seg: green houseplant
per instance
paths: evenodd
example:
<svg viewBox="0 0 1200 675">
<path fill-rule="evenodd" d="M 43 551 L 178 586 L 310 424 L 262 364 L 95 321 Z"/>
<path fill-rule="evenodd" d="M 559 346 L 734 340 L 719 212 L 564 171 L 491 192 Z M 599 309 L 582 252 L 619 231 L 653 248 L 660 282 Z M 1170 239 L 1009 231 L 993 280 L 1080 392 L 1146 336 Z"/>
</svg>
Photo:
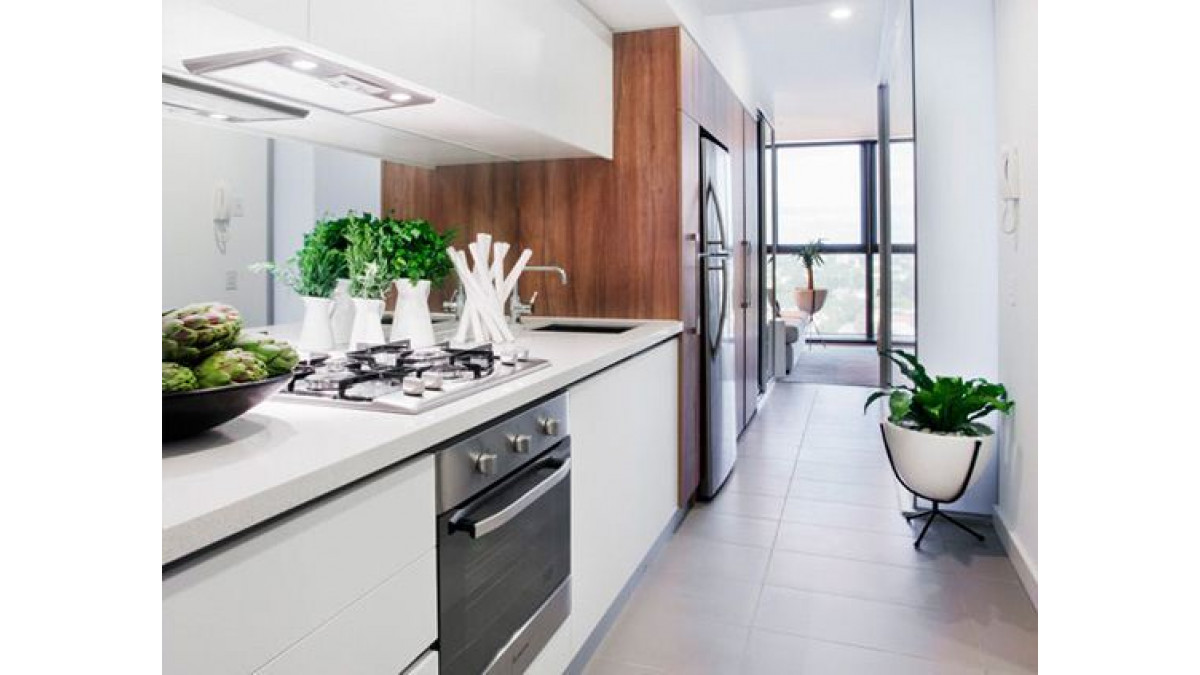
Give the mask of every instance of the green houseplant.
<svg viewBox="0 0 1200 675">
<path fill-rule="evenodd" d="M 414 347 L 432 346 L 435 341 L 428 305 L 429 295 L 432 285 L 439 284 L 454 268 L 447 251 L 454 232 L 438 233 L 428 221 L 423 219 L 396 220 L 389 217 L 383 221 L 385 262 L 396 289 L 396 299 L 391 336 L 392 342 L 407 338 Z"/>
<path fill-rule="evenodd" d="M 346 275 L 347 266 L 342 237 L 335 225 L 327 222 L 319 222 L 312 231 L 305 234 L 302 246 L 283 266 L 270 262 L 251 265 L 252 270 L 269 272 L 301 297 L 304 307 L 304 316 L 298 347 L 306 351 L 317 351 L 331 348 L 335 342 L 332 329 L 332 317 L 334 310 L 333 296 L 339 280 Z"/>
<path fill-rule="evenodd" d="M 795 254 L 805 268 L 807 287 L 794 289 L 794 296 L 797 308 L 811 317 L 817 313 L 824 306 L 828 293 L 827 289 L 817 289 L 814 285 L 814 269 L 824 264 L 822 249 L 823 239 L 815 239 L 806 244 Z"/>
<path fill-rule="evenodd" d="M 888 413 L 881 426 L 890 461 L 898 479 L 912 492 L 932 502 L 933 509 L 910 515 L 908 519 L 928 517 L 929 521 L 915 543 L 917 548 L 935 517 L 943 517 L 982 541 L 982 536 L 940 510 L 939 504 L 956 501 L 984 472 L 995 450 L 995 433 L 980 420 L 994 412 L 1009 414 L 1014 406 L 1004 386 L 979 378 L 969 379 L 953 376 L 931 376 L 914 355 L 900 350 L 889 350 L 884 354 L 896 364 L 909 382 L 872 393 L 865 402 L 864 413 L 877 400 L 886 397 Z"/>
<path fill-rule="evenodd" d="M 392 280 L 385 229 L 377 218 L 368 213 L 358 214 L 350 213 L 344 234 L 347 245 L 345 253 L 349 280 L 349 293 L 352 299 L 354 314 L 349 341 L 350 346 L 354 348 L 383 343 L 385 339 L 382 326 L 384 298 Z"/>
</svg>

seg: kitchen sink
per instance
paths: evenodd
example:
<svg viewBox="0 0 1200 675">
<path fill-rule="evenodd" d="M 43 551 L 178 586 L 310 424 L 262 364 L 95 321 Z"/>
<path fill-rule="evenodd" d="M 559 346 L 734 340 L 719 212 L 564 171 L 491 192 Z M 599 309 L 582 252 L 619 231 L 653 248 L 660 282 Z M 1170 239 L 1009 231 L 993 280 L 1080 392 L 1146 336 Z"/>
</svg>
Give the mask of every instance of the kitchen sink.
<svg viewBox="0 0 1200 675">
<path fill-rule="evenodd" d="M 638 327 L 635 325 L 607 324 L 557 323 L 550 323 L 529 330 L 534 331 L 577 333 L 620 334 Z"/>
</svg>

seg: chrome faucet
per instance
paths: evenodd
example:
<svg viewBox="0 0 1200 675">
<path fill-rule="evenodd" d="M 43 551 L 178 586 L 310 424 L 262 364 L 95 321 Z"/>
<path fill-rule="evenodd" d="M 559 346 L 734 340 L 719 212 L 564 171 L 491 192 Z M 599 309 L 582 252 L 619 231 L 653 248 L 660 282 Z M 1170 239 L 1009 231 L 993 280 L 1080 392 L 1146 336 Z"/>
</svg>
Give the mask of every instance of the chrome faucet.
<svg viewBox="0 0 1200 675">
<path fill-rule="evenodd" d="M 465 291 L 461 282 L 459 282 L 450 300 L 442 302 L 443 311 L 454 315 L 456 322 L 461 320 L 465 302 Z"/>
<path fill-rule="evenodd" d="M 522 302 L 520 294 L 518 277 L 513 290 L 510 305 L 510 312 L 514 322 L 520 322 L 522 317 L 533 313 L 538 293 L 534 292 L 528 303 Z M 557 274 L 564 286 L 568 285 L 568 273 L 560 266 L 535 266 L 529 265 L 524 268 L 524 272 L 552 272 Z"/>
</svg>

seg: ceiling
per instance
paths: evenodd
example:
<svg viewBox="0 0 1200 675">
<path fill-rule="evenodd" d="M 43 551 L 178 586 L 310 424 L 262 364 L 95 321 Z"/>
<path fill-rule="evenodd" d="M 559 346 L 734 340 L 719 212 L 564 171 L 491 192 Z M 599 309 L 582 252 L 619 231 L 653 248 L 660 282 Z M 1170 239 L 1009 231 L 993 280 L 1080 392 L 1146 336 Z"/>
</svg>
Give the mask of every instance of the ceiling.
<svg viewBox="0 0 1200 675">
<path fill-rule="evenodd" d="M 728 79 L 737 66 L 722 68 L 722 60 L 743 61 L 748 67 L 748 83 L 733 83 L 746 104 L 767 109 L 775 121 L 779 140 L 826 140 L 875 137 L 876 133 L 876 88 L 879 82 L 880 44 L 891 0 L 579 0 L 615 31 L 684 24 Z M 851 18 L 837 22 L 829 14 L 836 7 L 847 7 L 853 11 Z M 738 59 L 729 55 L 733 44 L 742 53 Z"/>
</svg>

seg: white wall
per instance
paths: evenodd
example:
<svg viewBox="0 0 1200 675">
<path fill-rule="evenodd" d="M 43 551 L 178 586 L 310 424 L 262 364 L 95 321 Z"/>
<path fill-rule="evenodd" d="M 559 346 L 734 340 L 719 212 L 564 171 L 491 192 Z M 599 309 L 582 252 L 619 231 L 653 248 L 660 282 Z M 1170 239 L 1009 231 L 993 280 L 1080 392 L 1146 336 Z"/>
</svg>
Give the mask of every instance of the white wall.
<svg viewBox="0 0 1200 675">
<path fill-rule="evenodd" d="M 311 230 L 316 221 L 327 216 L 340 216 L 350 210 L 380 214 L 381 198 L 382 163 L 378 159 L 336 149 L 291 141 L 277 140 L 273 143 L 274 195 L 274 256 L 277 261 L 283 262 L 293 255 L 302 244 L 304 234 Z M 274 323 L 288 323 L 300 321 L 303 315 L 302 303 L 292 290 L 276 283 L 274 298 Z"/>
<path fill-rule="evenodd" d="M 162 307 L 166 309 L 200 301 L 220 301 L 238 307 L 248 325 L 265 323 L 267 316 L 267 280 L 248 271 L 248 265 L 267 259 L 268 182 L 268 141 L 264 138 L 219 128 L 163 118 L 162 135 Z M 218 251 L 213 232 L 213 204 L 215 187 L 222 181 L 226 183 L 231 196 L 240 202 L 243 215 L 231 218 L 230 233 L 225 253 Z M 236 290 L 226 290 L 227 273 L 236 275 Z"/>
<path fill-rule="evenodd" d="M 992 0 L 915 0 L 913 17 L 915 86 L 918 299 L 917 303 L 918 353 L 932 373 L 994 378 L 998 376 L 998 256 L 994 28 Z M 991 463 L 985 476 L 952 508 L 963 511 L 990 514 L 997 497 L 996 462 Z"/>
<path fill-rule="evenodd" d="M 998 136 L 1000 147 L 1016 147 L 1021 163 L 1021 197 L 1015 209 L 1017 232 L 1001 235 L 999 250 L 999 373 L 1017 404 L 1000 451 L 998 526 L 1005 528 L 1011 557 L 1020 560 L 1018 567 L 1036 605 L 1037 581 L 1038 450 L 1037 263 L 1037 0 L 996 0 L 996 21 Z"/>
</svg>

